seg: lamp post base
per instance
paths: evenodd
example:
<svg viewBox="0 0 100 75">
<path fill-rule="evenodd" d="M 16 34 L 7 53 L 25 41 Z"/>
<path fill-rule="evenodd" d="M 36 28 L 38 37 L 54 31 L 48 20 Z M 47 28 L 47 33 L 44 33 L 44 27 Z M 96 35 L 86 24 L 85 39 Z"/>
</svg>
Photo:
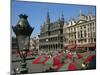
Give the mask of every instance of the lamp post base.
<svg viewBox="0 0 100 75">
<path fill-rule="evenodd" d="M 26 66 L 26 62 L 24 61 L 25 62 L 22 61 L 21 63 L 20 74 L 27 74 L 28 72 L 28 68 Z"/>
<path fill-rule="evenodd" d="M 20 74 L 27 74 L 28 73 L 28 69 L 26 68 L 21 68 L 20 70 Z"/>
</svg>

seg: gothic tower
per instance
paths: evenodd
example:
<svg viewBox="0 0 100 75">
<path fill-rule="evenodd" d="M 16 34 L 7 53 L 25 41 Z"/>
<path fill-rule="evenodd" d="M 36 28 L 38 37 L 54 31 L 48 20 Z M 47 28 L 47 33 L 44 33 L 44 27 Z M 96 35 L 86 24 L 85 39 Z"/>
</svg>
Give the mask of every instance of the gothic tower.
<svg viewBox="0 0 100 75">
<path fill-rule="evenodd" d="M 64 16 L 62 12 L 61 19 L 61 24 L 64 25 Z"/>
<path fill-rule="evenodd" d="M 46 24 L 50 24 L 50 20 L 49 11 L 47 13 L 46 20 Z"/>
<path fill-rule="evenodd" d="M 46 27 L 45 28 L 47 29 L 45 29 L 47 32 L 48 37 L 50 34 L 49 30 L 50 28 L 50 19 L 49 10 L 47 13 L 45 25 Z"/>
</svg>

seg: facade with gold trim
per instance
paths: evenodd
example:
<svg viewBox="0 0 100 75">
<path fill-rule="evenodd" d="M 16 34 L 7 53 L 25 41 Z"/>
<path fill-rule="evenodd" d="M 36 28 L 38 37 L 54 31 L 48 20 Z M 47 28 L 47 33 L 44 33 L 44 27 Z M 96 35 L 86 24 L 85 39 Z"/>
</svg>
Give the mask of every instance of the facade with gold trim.
<svg viewBox="0 0 100 75">
<path fill-rule="evenodd" d="M 90 12 L 89 11 L 88 15 L 84 15 L 80 10 L 80 13 L 77 19 L 72 19 L 68 22 L 65 22 L 64 24 L 63 31 L 64 39 L 63 43 L 64 47 L 68 47 L 72 49 L 79 48 L 95 48 L 96 44 L 96 19 L 95 15 L 94 15 Z"/>
</svg>

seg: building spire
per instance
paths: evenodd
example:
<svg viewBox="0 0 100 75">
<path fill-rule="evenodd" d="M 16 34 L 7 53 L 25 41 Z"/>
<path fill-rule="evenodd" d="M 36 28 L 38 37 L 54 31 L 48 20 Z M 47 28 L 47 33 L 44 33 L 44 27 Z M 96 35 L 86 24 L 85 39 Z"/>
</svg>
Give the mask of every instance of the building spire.
<svg viewBox="0 0 100 75">
<path fill-rule="evenodd" d="M 64 17 L 63 12 L 61 16 L 61 21 L 64 21 Z"/>
<path fill-rule="evenodd" d="M 92 11 L 90 10 L 88 13 L 88 15 L 92 15 Z"/>
<path fill-rule="evenodd" d="M 82 10 L 80 8 L 80 16 L 82 16 Z"/>
<path fill-rule="evenodd" d="M 64 24 L 64 16 L 62 12 L 61 19 L 62 24 Z"/>
<path fill-rule="evenodd" d="M 50 18 L 49 11 L 47 11 L 46 23 L 46 24 L 50 24 Z"/>
</svg>

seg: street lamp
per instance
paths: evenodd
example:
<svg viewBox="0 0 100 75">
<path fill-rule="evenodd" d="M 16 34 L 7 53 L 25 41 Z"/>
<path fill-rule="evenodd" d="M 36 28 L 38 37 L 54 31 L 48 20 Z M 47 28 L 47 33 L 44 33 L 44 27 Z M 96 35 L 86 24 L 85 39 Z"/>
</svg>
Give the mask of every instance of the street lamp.
<svg viewBox="0 0 100 75">
<path fill-rule="evenodd" d="M 47 37 L 45 41 L 47 42 L 45 43 L 49 43 L 49 39 Z M 47 47 L 49 48 L 49 44 L 47 44 L 48 46 Z M 49 50 L 50 49 L 48 49 L 48 50 Z"/>
<path fill-rule="evenodd" d="M 20 72 L 21 74 L 25 74 L 28 73 L 28 68 L 26 66 L 26 61 L 27 53 L 29 49 L 30 41 L 30 36 L 32 32 L 34 29 L 35 28 L 32 28 L 28 22 L 27 18 L 28 16 L 24 14 L 20 14 L 19 16 L 20 18 L 16 26 L 14 27 L 13 25 L 12 28 L 13 30 L 16 35 L 17 45 L 19 54 L 21 58 L 21 65 Z"/>
</svg>

